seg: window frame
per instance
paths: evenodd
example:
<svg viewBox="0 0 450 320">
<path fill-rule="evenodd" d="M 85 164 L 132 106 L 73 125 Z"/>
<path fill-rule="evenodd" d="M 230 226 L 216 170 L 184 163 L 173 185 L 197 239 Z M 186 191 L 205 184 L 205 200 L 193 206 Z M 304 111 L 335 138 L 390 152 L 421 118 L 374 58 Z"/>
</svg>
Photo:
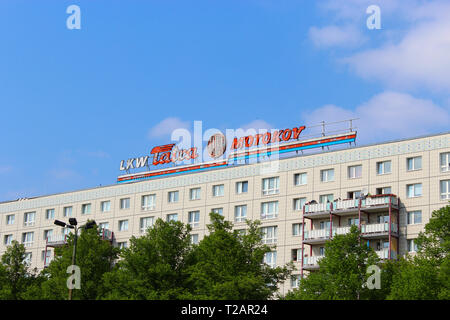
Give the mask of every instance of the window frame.
<svg viewBox="0 0 450 320">
<path fill-rule="evenodd" d="M 358 164 L 360 165 L 354 165 L 348 166 L 347 173 L 348 180 L 349 179 L 357 179 L 362 178 L 362 164 Z M 360 174 L 359 176 L 357 175 L 358 171 L 357 168 L 360 168 L 359 172 Z M 352 171 L 354 171 L 354 176 L 351 175 Z M 352 170 L 353 169 L 355 170 Z"/>
</svg>

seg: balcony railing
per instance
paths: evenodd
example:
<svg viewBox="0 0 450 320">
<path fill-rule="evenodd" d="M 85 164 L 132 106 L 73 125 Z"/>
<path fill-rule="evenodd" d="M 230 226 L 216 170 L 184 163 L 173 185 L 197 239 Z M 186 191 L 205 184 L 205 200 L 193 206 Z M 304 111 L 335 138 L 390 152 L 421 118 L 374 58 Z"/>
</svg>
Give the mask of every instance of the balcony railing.
<svg viewBox="0 0 450 320">
<path fill-rule="evenodd" d="M 316 213 L 334 211 L 339 210 L 343 210 L 358 209 L 359 205 L 359 199 L 350 199 L 348 200 L 339 200 L 331 202 L 325 203 L 305 204 L 305 213 Z M 378 195 L 376 196 L 371 196 L 361 200 L 361 208 L 370 208 L 375 206 L 388 205 L 390 200 L 392 205 L 397 206 L 398 204 L 398 198 L 394 195 Z"/>
<path fill-rule="evenodd" d="M 320 259 L 324 257 L 325 256 L 310 256 L 308 257 L 304 257 L 304 261 L 303 262 L 304 266 L 317 266 Z"/>
<path fill-rule="evenodd" d="M 330 231 L 329 227 L 324 229 L 305 230 L 304 240 L 309 240 L 330 239 Z M 373 224 L 361 225 L 361 234 L 369 234 L 389 232 L 389 223 L 380 223 L 378 224 Z M 346 226 L 344 227 L 338 227 L 332 228 L 332 236 L 338 235 L 342 235 L 346 234 L 350 232 L 350 226 Z M 391 232 L 397 232 L 397 224 L 392 222 L 391 228 Z"/>
<path fill-rule="evenodd" d="M 367 224 L 362 224 L 361 227 L 361 233 L 365 234 L 376 233 L 380 233 L 389 232 L 389 223 L 385 222 L 387 223 Z M 391 232 L 397 232 L 397 224 L 395 223 L 391 223 Z"/>
<path fill-rule="evenodd" d="M 67 235 L 63 234 L 60 234 L 56 235 L 52 235 L 47 237 L 46 242 L 47 240 L 47 245 L 54 245 L 61 244 L 65 244 L 66 242 Z"/>
<path fill-rule="evenodd" d="M 31 247 L 33 245 L 33 241 L 24 241 L 22 244 L 26 247 Z"/>
</svg>

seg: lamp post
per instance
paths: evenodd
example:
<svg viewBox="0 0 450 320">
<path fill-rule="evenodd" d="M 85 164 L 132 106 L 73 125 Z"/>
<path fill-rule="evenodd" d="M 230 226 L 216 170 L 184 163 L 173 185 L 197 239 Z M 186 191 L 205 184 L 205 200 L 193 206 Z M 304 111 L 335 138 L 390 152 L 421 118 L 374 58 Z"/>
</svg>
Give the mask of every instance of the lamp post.
<svg viewBox="0 0 450 320">
<path fill-rule="evenodd" d="M 78 230 L 82 228 L 87 229 L 89 229 L 93 227 L 97 223 L 94 221 L 88 221 L 85 225 L 78 227 L 77 226 L 77 222 L 76 218 L 69 218 L 69 225 L 64 222 L 57 220 L 54 221 L 54 224 L 63 227 L 67 227 L 71 229 L 74 229 L 74 241 L 72 259 L 72 265 L 75 265 L 76 261 L 76 251 L 78 234 Z M 68 300 L 72 300 L 72 290 L 73 289 L 69 288 Z"/>
</svg>

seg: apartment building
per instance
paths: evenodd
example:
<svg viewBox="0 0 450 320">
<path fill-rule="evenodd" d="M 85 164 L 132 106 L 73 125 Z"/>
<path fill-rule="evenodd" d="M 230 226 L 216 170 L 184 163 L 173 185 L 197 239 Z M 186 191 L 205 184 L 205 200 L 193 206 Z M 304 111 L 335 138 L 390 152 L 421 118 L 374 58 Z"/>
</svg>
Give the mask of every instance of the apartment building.
<svg viewBox="0 0 450 320">
<path fill-rule="evenodd" d="M 117 246 L 126 247 L 131 236 L 139 236 L 159 218 L 189 223 L 192 228 L 191 239 L 194 243 L 200 241 L 207 231 L 210 211 L 215 211 L 234 223 L 234 229 L 246 229 L 245 219 L 261 221 L 264 234 L 264 242 L 275 246 L 266 256 L 264 261 L 273 267 L 293 260 L 297 269 L 293 277 L 280 288 L 281 294 L 296 287 L 301 273 L 317 270 L 317 262 L 324 253 L 324 243 L 335 235 L 347 233 L 351 225 L 359 226 L 363 234 L 362 238 L 384 259 L 394 259 L 398 256 L 416 250 L 414 240 L 430 218 L 432 211 L 447 205 L 450 198 L 450 133 L 439 134 L 364 146 L 354 146 L 334 151 L 324 150 L 305 155 L 297 155 L 271 162 L 245 164 L 158 178 L 0 203 L 0 255 L 14 239 L 25 245 L 30 266 L 41 269 L 53 259 L 53 247 L 64 243 L 65 236 L 71 231 L 54 225 L 54 219 L 68 221 L 69 217 L 75 217 L 80 224 L 92 218 L 104 231 L 103 236 Z M 265 170 L 269 165 L 277 170 Z"/>
</svg>

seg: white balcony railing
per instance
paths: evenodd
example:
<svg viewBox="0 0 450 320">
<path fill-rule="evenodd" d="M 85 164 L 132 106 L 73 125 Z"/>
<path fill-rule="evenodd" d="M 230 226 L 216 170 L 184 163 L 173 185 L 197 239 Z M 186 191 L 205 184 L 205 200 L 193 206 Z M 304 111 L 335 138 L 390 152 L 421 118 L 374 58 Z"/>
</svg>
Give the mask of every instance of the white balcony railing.
<svg viewBox="0 0 450 320">
<path fill-rule="evenodd" d="M 364 225 L 366 224 L 361 225 L 361 233 L 374 233 L 389 232 L 389 223 L 385 222 L 387 223 L 370 224 Z M 392 223 L 391 226 L 391 232 L 396 232 L 398 231 L 396 223 Z"/>
<path fill-rule="evenodd" d="M 338 210 L 358 208 L 359 204 L 359 200 L 357 199 L 353 199 L 349 200 L 341 200 L 334 202 L 333 208 L 334 210 Z"/>
<path fill-rule="evenodd" d="M 309 266 L 307 265 L 313 266 L 318 265 L 318 261 L 325 256 L 311 256 L 309 257 L 304 257 L 304 265 Z"/>
<path fill-rule="evenodd" d="M 376 251 L 376 253 L 380 259 L 388 259 L 389 251 L 389 249 L 381 249 L 383 250 Z"/>
<path fill-rule="evenodd" d="M 330 210 L 330 203 L 318 203 L 314 204 L 311 204 L 305 205 L 305 213 L 321 212 L 325 212 Z"/>
<path fill-rule="evenodd" d="M 305 240 L 314 239 L 328 239 L 330 234 L 330 230 L 328 229 L 317 229 L 315 230 L 306 230 L 304 236 Z"/>
<path fill-rule="evenodd" d="M 333 231 L 333 235 L 341 235 L 346 234 L 350 232 L 350 226 L 345 226 L 347 227 L 342 227 L 334 228 Z"/>
<path fill-rule="evenodd" d="M 376 233 L 380 233 L 389 232 L 389 227 L 388 229 L 389 223 L 378 223 L 380 224 L 375 224 L 361 225 L 361 233 L 365 234 Z M 319 239 L 329 239 L 330 231 L 329 227 L 324 229 L 305 230 L 305 234 L 304 239 L 306 240 Z M 332 229 L 332 236 L 339 235 L 343 235 L 349 233 L 351 228 L 349 225 L 344 227 L 337 227 Z M 391 232 L 397 232 L 397 224 L 392 222 Z"/>
<path fill-rule="evenodd" d="M 23 244 L 25 247 L 31 247 L 33 245 L 33 241 L 24 241 Z"/>
<path fill-rule="evenodd" d="M 58 234 L 56 235 L 52 235 L 47 237 L 47 244 L 65 243 L 67 235 L 63 234 Z"/>
<path fill-rule="evenodd" d="M 334 210 L 357 209 L 359 206 L 359 199 L 350 199 L 346 200 L 337 200 L 330 203 L 325 203 L 305 204 L 305 213 L 314 213 L 327 212 L 331 210 L 331 208 Z M 388 205 L 391 198 L 391 205 L 398 205 L 398 197 L 391 195 L 386 195 L 384 196 L 380 196 L 368 197 L 361 200 L 361 208 L 374 207 L 372 206 Z"/>
</svg>

